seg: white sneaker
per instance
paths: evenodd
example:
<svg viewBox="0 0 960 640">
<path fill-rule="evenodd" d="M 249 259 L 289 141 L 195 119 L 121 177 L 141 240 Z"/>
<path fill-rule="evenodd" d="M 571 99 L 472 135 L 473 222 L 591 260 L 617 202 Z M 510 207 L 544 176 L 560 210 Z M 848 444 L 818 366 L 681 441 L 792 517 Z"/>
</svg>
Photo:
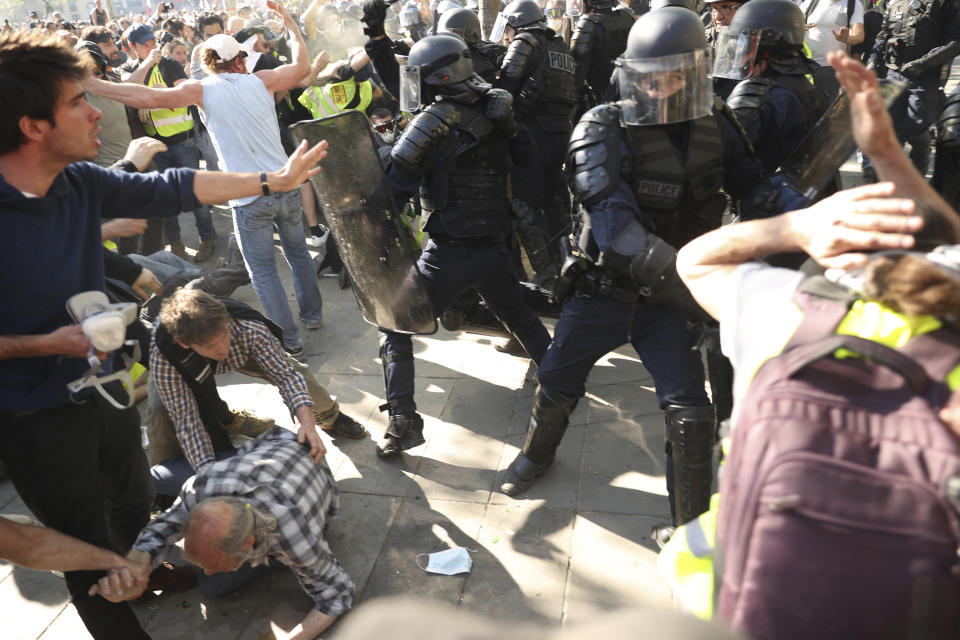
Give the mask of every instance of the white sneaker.
<svg viewBox="0 0 960 640">
<path fill-rule="evenodd" d="M 321 246 L 323 246 L 324 240 L 323 238 L 317 237 L 311 234 L 306 237 L 306 241 L 309 247 L 318 248 Z"/>
</svg>

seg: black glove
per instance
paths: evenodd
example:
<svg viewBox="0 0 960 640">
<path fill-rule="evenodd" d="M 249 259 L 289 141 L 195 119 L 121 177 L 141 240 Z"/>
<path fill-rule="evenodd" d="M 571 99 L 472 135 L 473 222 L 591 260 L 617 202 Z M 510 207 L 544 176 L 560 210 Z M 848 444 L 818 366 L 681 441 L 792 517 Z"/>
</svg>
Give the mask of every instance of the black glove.
<svg viewBox="0 0 960 640">
<path fill-rule="evenodd" d="M 384 25 L 387 5 L 383 0 L 364 0 L 362 7 L 363 11 L 363 16 L 361 20 L 365 26 L 363 31 L 369 38 L 373 38 L 385 35 Z"/>
<path fill-rule="evenodd" d="M 486 114 L 507 137 L 513 137 L 517 132 L 517 125 L 515 120 L 512 106 L 513 100 L 513 96 L 507 91 L 503 89 L 491 89 L 486 92 Z"/>
<path fill-rule="evenodd" d="M 869 58 L 866 65 L 866 68 L 873 71 L 878 78 L 882 79 L 886 77 L 887 73 L 887 69 L 885 63 L 880 55 L 873 54 Z"/>
</svg>

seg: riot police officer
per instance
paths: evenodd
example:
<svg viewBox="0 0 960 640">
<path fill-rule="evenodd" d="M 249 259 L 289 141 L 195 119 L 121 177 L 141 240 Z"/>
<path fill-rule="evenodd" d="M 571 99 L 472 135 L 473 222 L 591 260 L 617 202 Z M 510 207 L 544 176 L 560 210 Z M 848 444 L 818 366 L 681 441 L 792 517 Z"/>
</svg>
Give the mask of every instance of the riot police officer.
<svg viewBox="0 0 960 640">
<path fill-rule="evenodd" d="M 470 288 L 475 290 L 536 362 L 540 361 L 549 342 L 549 334 L 535 314 L 525 304 L 508 242 L 511 228 L 507 183 L 512 162 L 534 162 L 536 151 L 528 133 L 515 122 L 510 93 L 487 85 L 474 73 L 468 47 L 454 35 L 441 34 L 424 38 L 411 48 L 407 67 L 401 72 L 401 106 L 406 111 L 412 109 L 411 101 L 423 106 L 391 150 L 386 170 L 397 202 L 405 202 L 419 189 L 425 228 L 431 237 L 417 262 L 436 316 L 440 314 Z M 423 421 L 414 403 L 414 369 L 411 336 L 384 331 L 380 350 L 386 386 L 386 409 L 391 417 L 385 438 L 376 449 L 381 457 L 392 456 L 423 442 Z"/>
<path fill-rule="evenodd" d="M 474 71 L 485 81 L 492 84 L 496 82 L 498 72 L 506 49 L 499 44 L 484 42 L 482 38 L 480 21 L 476 13 L 466 8 L 453 8 L 443 12 L 439 20 L 438 33 L 446 32 L 455 34 L 465 41 L 469 49 L 473 62 Z"/>
<path fill-rule="evenodd" d="M 715 427 L 714 409 L 704 391 L 704 372 L 686 325 L 689 316 L 702 314 L 675 273 L 675 247 L 718 225 L 726 204 L 720 186 L 735 198 L 752 197 L 768 186 L 758 161 L 750 155 L 731 114 L 712 94 L 709 76 L 710 56 L 699 16 L 685 8 L 667 7 L 647 12 L 632 26 L 624 55 L 618 62 L 619 102 L 603 104 L 587 112 L 573 130 L 566 160 L 574 192 L 582 206 L 577 248 L 565 266 L 560 281 L 571 285 L 549 349 L 538 370 L 538 385 L 525 443 L 505 474 L 500 490 L 511 496 L 523 492 L 550 467 L 573 410 L 585 391 L 585 381 L 596 360 L 627 341 L 633 345 L 655 383 L 659 403 L 665 414 L 667 437 L 667 483 L 676 522 L 684 522 L 707 509 L 711 482 L 711 452 Z"/>
<path fill-rule="evenodd" d="M 881 28 L 877 36 L 868 60 L 868 66 L 874 69 L 878 76 L 906 83 L 908 87 L 904 95 L 889 109 L 900 141 L 911 140 L 924 133 L 936 119 L 939 108 L 939 77 L 941 67 L 952 60 L 960 51 L 960 5 L 954 0 L 888 0 Z M 875 179 L 871 166 L 864 162 L 864 173 L 867 180 Z M 929 154 L 910 154 L 916 159 L 929 158 Z"/>
<path fill-rule="evenodd" d="M 616 0 L 584 0 L 585 13 L 578 20 L 571 39 L 570 48 L 576 64 L 576 83 L 580 107 L 585 110 L 601 102 L 606 93 L 613 67 L 613 62 L 622 53 L 626 46 L 627 35 L 635 20 L 631 10 L 625 7 L 617 7 Z"/>
<path fill-rule="evenodd" d="M 931 184 L 948 203 L 952 208 L 957 209 L 960 204 L 960 86 L 949 95 L 939 118 L 937 125 L 936 150 L 933 175 Z"/>
<path fill-rule="evenodd" d="M 739 8 L 727 29 L 721 34 L 716 51 L 713 76 L 738 81 L 725 100 L 744 127 L 768 175 L 772 175 L 812 128 L 832 102 L 831 96 L 811 83 L 812 75 L 820 66 L 804 54 L 805 19 L 802 10 L 790 0 L 752 0 Z"/>
<path fill-rule="evenodd" d="M 429 33 L 429 26 L 424 22 L 423 17 L 416 3 L 411 2 L 405 6 L 399 13 L 399 24 L 406 34 L 413 42 L 417 42 Z"/>
<path fill-rule="evenodd" d="M 561 168 L 576 101 L 575 61 L 563 40 L 547 27 L 544 15 L 535 0 L 513 0 L 498 16 L 491 38 L 497 42 L 503 34 L 509 43 L 497 86 L 510 92 L 514 98 L 514 110 L 518 117 L 529 129 L 538 149 L 538 162 L 532 166 L 516 168 L 512 175 L 513 208 L 521 225 L 534 226 L 545 223 L 548 238 L 558 238 L 569 229 L 569 205 Z M 557 261 L 544 252 L 536 252 L 531 257 L 534 269 L 541 275 Z"/>
</svg>

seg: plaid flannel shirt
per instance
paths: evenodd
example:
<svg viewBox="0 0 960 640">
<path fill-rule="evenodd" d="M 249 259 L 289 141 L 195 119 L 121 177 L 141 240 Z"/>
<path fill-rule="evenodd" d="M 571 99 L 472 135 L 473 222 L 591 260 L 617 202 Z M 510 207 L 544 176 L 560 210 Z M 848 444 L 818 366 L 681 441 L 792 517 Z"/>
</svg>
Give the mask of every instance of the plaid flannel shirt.
<svg viewBox="0 0 960 640">
<path fill-rule="evenodd" d="M 241 367 L 253 359 L 258 363 L 268 378 L 279 390 L 292 415 L 303 405 L 313 406 L 304 378 L 291 364 L 279 341 L 262 322 L 251 320 L 231 320 L 229 326 L 231 343 L 227 359 L 217 363 L 215 374 L 225 373 Z M 208 434 L 201 421 L 194 394 L 178 372 L 156 346 L 155 340 L 151 340 L 150 359 L 150 371 L 160 397 L 174 424 L 177 436 L 187 460 L 197 472 L 215 460 L 213 448 Z"/>
<path fill-rule="evenodd" d="M 221 496 L 236 496 L 275 516 L 278 522 L 277 535 L 266 551 L 267 555 L 290 567 L 309 596 L 314 599 L 318 611 L 332 617 L 339 616 L 351 607 L 355 586 L 332 552 L 324 536 L 324 528 L 328 518 L 334 518 L 339 509 L 338 494 L 333 476 L 325 460 L 316 465 L 309 457 L 307 445 L 298 444 L 293 433 L 281 427 L 276 427 L 243 445 L 236 456 L 211 463 L 186 482 L 173 506 L 150 523 L 141 533 L 134 547 L 150 554 L 155 567 L 163 560 L 167 552 L 184 534 L 188 513 L 203 499 Z"/>
</svg>

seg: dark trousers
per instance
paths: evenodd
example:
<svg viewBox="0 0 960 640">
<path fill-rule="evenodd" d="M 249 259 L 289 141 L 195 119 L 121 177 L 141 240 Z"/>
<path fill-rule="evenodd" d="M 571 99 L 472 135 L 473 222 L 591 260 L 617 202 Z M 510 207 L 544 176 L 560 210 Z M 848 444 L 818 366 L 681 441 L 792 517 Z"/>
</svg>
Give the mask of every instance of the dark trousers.
<svg viewBox="0 0 960 640">
<path fill-rule="evenodd" d="M 703 367 L 697 351 L 693 350 L 693 340 L 686 328 L 687 317 L 676 308 L 664 305 L 642 303 L 632 304 L 601 296 L 587 298 L 574 296 L 566 300 L 554 333 L 554 337 L 538 370 L 538 382 L 549 391 L 556 391 L 573 398 L 581 398 L 585 392 L 585 382 L 595 362 L 609 352 L 626 343 L 631 343 L 654 380 L 659 405 L 702 406 L 710 404 L 706 393 Z"/>
<path fill-rule="evenodd" d="M 531 166 L 515 166 L 511 171 L 511 188 L 513 198 L 520 199 L 536 210 L 542 210 L 546 223 L 546 240 L 551 251 L 555 250 L 557 245 L 556 239 L 569 230 L 571 221 L 570 217 L 568 191 L 562 171 L 570 132 L 547 132 L 533 119 L 524 121 L 537 146 L 537 160 Z"/>
<path fill-rule="evenodd" d="M 526 304 L 511 251 L 504 243 L 486 244 L 438 244 L 431 239 L 420 256 L 418 264 L 431 301 L 434 315 L 439 316 L 455 302 L 469 289 L 475 289 L 511 334 L 515 336 L 535 362 L 539 363 L 550 341 L 549 334 L 539 319 Z M 391 413 L 412 413 L 416 408 L 414 401 L 414 365 L 412 357 L 412 341 L 410 335 L 382 332 L 381 357 L 385 358 L 384 371 L 387 400 L 393 402 Z"/>
<path fill-rule="evenodd" d="M 43 524 L 92 544 L 125 554 L 149 519 L 152 491 L 147 461 L 140 443 L 140 421 L 136 409 L 116 410 L 96 395 L 79 405 L 69 404 L 27 415 L 0 414 L 3 430 L 0 455 L 21 498 Z M 98 571 L 77 571 L 65 573 L 67 587 L 79 614 L 91 635 L 97 640 L 148 639 L 131 607 L 126 603 L 114 604 L 99 596 L 89 597 L 86 590 L 104 574 Z"/>
</svg>

